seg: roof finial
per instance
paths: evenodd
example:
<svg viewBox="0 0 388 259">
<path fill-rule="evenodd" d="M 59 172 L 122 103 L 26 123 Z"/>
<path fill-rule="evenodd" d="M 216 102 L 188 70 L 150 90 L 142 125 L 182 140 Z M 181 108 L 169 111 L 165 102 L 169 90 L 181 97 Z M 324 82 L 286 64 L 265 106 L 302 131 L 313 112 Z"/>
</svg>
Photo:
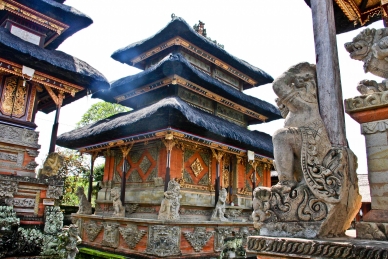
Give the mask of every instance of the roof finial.
<svg viewBox="0 0 388 259">
<path fill-rule="evenodd" d="M 171 15 L 171 19 L 174 20 L 176 17 L 175 13 L 172 13 Z"/>
</svg>

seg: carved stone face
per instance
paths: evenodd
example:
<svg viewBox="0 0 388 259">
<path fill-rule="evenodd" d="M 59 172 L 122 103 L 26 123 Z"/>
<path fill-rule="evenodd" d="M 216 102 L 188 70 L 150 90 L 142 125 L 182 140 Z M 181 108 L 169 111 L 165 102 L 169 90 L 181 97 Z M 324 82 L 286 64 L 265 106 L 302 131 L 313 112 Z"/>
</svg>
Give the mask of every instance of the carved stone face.
<svg viewBox="0 0 388 259">
<path fill-rule="evenodd" d="M 368 55 L 371 50 L 373 40 L 375 32 L 375 29 L 366 29 L 354 38 L 352 42 L 345 43 L 345 49 L 350 53 L 350 57 L 353 59 L 358 60 L 362 60 Z"/>
</svg>

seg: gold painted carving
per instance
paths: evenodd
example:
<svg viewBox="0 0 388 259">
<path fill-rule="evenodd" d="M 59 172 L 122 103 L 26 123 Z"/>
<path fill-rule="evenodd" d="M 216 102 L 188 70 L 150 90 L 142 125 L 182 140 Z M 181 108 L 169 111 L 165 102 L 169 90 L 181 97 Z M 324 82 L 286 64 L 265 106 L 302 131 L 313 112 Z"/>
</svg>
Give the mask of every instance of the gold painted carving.
<svg viewBox="0 0 388 259">
<path fill-rule="evenodd" d="M 69 83 L 60 79 L 53 77 L 37 71 L 36 70 L 31 81 L 47 86 L 51 87 L 51 88 L 71 94 L 73 96 L 79 91 L 84 89 L 84 87 Z M 4 59 L 0 59 L 0 71 L 8 72 L 9 73 L 22 77 L 22 66 Z"/>
<path fill-rule="evenodd" d="M 204 169 L 201 163 L 197 157 L 194 162 L 191 164 L 191 168 L 196 178 L 197 176 L 198 178 L 198 176 L 202 171 Z"/>
<path fill-rule="evenodd" d="M 211 147 L 212 154 L 213 152 L 213 157 L 219 162 L 221 162 L 222 158 L 223 157 L 225 153 L 221 151 L 218 150 L 218 151 L 212 148 Z"/>
<path fill-rule="evenodd" d="M 220 60 L 214 56 L 208 53 L 187 41 L 179 37 L 175 37 L 146 52 L 141 54 L 137 57 L 131 60 L 132 66 L 139 62 L 148 58 L 149 57 L 154 55 L 165 49 L 175 45 L 181 46 L 193 53 L 216 65 L 221 68 L 238 77 L 248 83 L 254 86 L 257 82 L 243 73 Z"/>
<path fill-rule="evenodd" d="M 16 15 L 36 23 L 44 27 L 56 32 L 58 35 L 62 34 L 65 30 L 69 28 L 69 26 L 56 20 L 51 18 L 25 6 L 20 4 L 15 1 L 11 0 L 0 0 L 0 10 L 5 10 L 10 12 Z"/>
<path fill-rule="evenodd" d="M 1 107 L 1 111 L 6 115 L 15 117 L 19 118 L 25 115 L 27 98 L 28 86 L 23 86 L 22 80 L 18 80 L 18 77 L 14 76 L 10 77 L 7 77 L 4 84 L 4 89 L 1 100 L 2 104 Z"/>
<path fill-rule="evenodd" d="M 32 116 L 35 102 L 36 94 L 36 84 L 34 83 L 33 82 L 30 96 L 30 99 L 28 109 L 27 121 L 31 121 L 32 120 Z"/>
<path fill-rule="evenodd" d="M 383 2 L 381 2 L 381 6 L 379 3 L 376 7 L 367 9 L 365 12 L 361 12 L 359 8 L 357 3 L 353 0 L 334 0 L 346 16 L 347 17 L 349 21 L 353 21 L 356 25 L 358 23 L 362 26 L 367 22 L 369 21 L 370 17 L 381 13 L 383 8 L 382 9 Z"/>
<path fill-rule="evenodd" d="M 170 78 L 164 78 L 164 79 L 156 81 L 137 89 L 129 91 L 121 95 L 114 97 L 115 100 L 119 103 L 123 101 L 137 96 L 148 92 L 154 90 L 158 89 L 164 86 L 171 84 L 174 81 Z"/>
</svg>

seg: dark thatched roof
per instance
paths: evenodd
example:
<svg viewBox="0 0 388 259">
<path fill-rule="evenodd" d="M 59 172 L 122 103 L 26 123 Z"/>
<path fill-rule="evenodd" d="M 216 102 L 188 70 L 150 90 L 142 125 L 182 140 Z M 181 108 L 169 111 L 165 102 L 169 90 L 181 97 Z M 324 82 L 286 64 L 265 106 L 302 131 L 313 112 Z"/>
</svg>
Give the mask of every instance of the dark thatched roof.
<svg viewBox="0 0 388 259">
<path fill-rule="evenodd" d="M 125 93 L 129 91 L 153 82 L 164 78 L 171 75 L 176 74 L 217 94 L 245 107 L 268 117 L 267 122 L 281 118 L 279 110 L 271 104 L 257 98 L 245 94 L 200 71 L 190 64 L 183 55 L 178 53 L 169 55 L 157 64 L 146 70 L 137 74 L 119 79 L 112 83 L 110 90 L 97 92 L 91 97 L 96 98 L 100 98 L 109 102 L 116 102 L 114 97 Z M 252 123 L 262 123 L 258 120 Z M 125 105 L 125 101 L 121 104 Z"/>
<path fill-rule="evenodd" d="M 221 48 L 211 41 L 197 33 L 186 21 L 179 17 L 176 17 L 164 28 L 151 37 L 141 41 L 132 44 L 113 53 L 111 57 L 118 61 L 131 65 L 130 60 L 166 41 L 174 37 L 179 36 L 189 41 L 200 48 L 222 60 L 236 69 L 247 75 L 258 82 L 257 86 L 273 82 L 273 78 L 268 74 L 262 70 L 249 64 L 245 61 L 233 56 Z"/>
<path fill-rule="evenodd" d="M 359 28 L 364 26 L 367 26 L 372 23 L 378 21 L 382 19 L 381 14 L 376 14 L 372 16 L 370 16 L 368 21 L 362 26 L 359 21 L 357 21 L 356 25 L 354 21 L 350 21 L 335 1 L 336 0 L 333 0 L 333 4 L 335 20 L 336 29 L 336 33 L 339 34 L 351 31 Z M 359 1 L 362 3 L 359 5 L 368 5 L 367 1 L 368 2 L 372 2 L 371 0 L 367 0 L 365 1 Z M 308 6 L 312 6 L 310 4 L 310 0 L 304 0 Z M 359 9 L 365 9 L 364 7 L 358 6 Z M 362 12 L 367 10 L 360 10 Z"/>
<path fill-rule="evenodd" d="M 47 16 L 63 23 L 70 27 L 60 35 L 52 42 L 45 48 L 49 49 L 55 49 L 65 40 L 76 32 L 85 28 L 92 24 L 93 22 L 91 18 L 74 8 L 63 4 L 63 1 L 45 0 L 15 0 L 21 4 L 37 11 Z"/>
<path fill-rule="evenodd" d="M 118 114 L 90 125 L 60 135 L 57 140 L 57 145 L 69 148 L 79 148 L 129 136 L 161 129 L 166 129 L 170 127 L 216 141 L 231 145 L 243 149 L 248 149 L 253 151 L 258 154 L 270 157 L 273 157 L 273 150 L 272 139 L 270 135 L 257 131 L 250 131 L 245 128 L 202 111 L 189 105 L 178 97 L 172 97 L 161 100 L 154 104 L 139 110 Z"/>
<path fill-rule="evenodd" d="M 33 68 L 38 71 L 63 80 L 86 88 L 94 92 L 100 90 L 109 88 L 109 84 L 106 78 L 98 71 L 85 62 L 67 54 L 61 51 L 45 49 L 31 43 L 25 41 L 13 35 L 7 30 L 4 28 L 0 28 L 0 57 L 18 64 Z M 87 94 L 86 89 L 77 93 L 75 97 L 71 98 L 65 98 L 63 105 L 65 105 L 80 98 Z M 52 112 L 55 108 L 54 103 L 49 103 L 44 107 L 40 107 L 44 113 Z"/>
</svg>

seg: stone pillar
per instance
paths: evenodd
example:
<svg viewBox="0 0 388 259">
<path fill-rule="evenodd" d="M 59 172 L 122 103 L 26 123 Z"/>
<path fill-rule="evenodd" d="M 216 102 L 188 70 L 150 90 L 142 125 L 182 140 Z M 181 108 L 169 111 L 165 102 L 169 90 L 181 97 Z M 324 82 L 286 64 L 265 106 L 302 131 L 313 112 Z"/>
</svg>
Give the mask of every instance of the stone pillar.
<svg viewBox="0 0 388 259">
<path fill-rule="evenodd" d="M 355 120 L 361 124 L 361 132 L 365 137 L 369 184 L 371 197 L 371 204 L 372 210 L 362 217 L 364 221 L 357 223 L 356 227 L 357 231 L 357 237 L 361 238 L 383 240 L 388 240 L 388 149 L 388 114 L 386 111 L 388 104 L 384 97 L 388 92 L 379 92 L 360 96 L 345 100 L 346 112 Z M 369 101 L 374 99 L 374 102 Z"/>
</svg>

